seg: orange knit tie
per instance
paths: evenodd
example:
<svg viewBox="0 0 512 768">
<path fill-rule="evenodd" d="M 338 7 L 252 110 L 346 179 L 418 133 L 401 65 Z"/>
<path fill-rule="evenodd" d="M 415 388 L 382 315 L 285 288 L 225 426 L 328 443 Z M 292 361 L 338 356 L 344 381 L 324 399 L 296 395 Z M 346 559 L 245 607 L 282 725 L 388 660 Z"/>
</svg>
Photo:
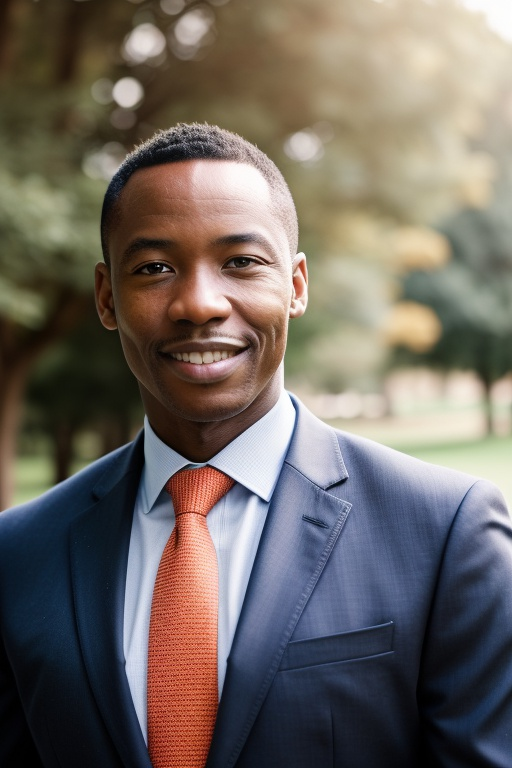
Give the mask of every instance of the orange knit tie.
<svg viewBox="0 0 512 768">
<path fill-rule="evenodd" d="M 148 660 L 148 748 L 154 768 L 203 768 L 206 762 L 215 722 L 218 704 L 217 654 L 218 572 L 216 553 L 206 522 L 206 516 L 211 509 L 234 485 L 234 480 L 214 468 L 206 467 L 181 471 L 171 477 L 165 488 L 172 497 L 177 522 L 163 552 L 154 587 L 150 622 Z"/>
</svg>

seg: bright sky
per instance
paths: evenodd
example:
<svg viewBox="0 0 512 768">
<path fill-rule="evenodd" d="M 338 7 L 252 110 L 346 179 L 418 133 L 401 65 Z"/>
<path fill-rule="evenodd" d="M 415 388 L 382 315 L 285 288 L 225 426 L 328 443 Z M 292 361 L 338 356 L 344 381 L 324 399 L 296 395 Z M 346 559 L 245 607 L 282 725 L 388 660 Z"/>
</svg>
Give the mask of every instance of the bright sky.
<svg viewBox="0 0 512 768">
<path fill-rule="evenodd" d="M 486 16 L 490 27 L 508 41 L 512 42 L 512 0 L 462 0 L 463 4 L 469 9 L 483 12 Z"/>
</svg>

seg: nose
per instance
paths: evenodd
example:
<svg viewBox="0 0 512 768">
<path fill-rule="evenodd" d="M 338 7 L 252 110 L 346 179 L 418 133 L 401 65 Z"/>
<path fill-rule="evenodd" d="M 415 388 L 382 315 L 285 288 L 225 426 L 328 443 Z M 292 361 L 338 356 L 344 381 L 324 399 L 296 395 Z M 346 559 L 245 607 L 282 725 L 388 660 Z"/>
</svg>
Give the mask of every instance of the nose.
<svg viewBox="0 0 512 768">
<path fill-rule="evenodd" d="M 202 325 L 209 322 L 222 320 L 227 318 L 231 312 L 231 304 L 222 289 L 222 279 L 208 271 L 198 269 L 189 274 L 178 277 L 174 282 L 171 299 L 168 310 L 168 315 L 173 322 L 180 323 L 192 323 L 196 325 Z"/>
</svg>

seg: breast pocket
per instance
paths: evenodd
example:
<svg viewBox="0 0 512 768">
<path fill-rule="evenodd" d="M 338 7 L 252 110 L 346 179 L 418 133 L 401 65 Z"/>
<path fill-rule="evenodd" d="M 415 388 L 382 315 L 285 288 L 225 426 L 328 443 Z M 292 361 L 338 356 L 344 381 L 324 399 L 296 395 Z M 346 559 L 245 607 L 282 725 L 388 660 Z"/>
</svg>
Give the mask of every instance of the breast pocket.
<svg viewBox="0 0 512 768">
<path fill-rule="evenodd" d="M 289 643 L 284 653 L 280 667 L 280 671 L 292 670 L 326 664 L 355 660 L 393 652 L 393 645 L 394 623 L 391 621 L 386 623 L 370 627 L 328 636 L 295 641 Z"/>
</svg>

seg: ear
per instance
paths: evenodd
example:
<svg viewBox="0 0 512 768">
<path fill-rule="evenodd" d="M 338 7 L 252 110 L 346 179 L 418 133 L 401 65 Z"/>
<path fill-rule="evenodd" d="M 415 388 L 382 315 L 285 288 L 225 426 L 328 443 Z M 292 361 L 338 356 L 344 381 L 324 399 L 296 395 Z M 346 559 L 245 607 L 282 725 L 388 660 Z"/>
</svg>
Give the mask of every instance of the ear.
<svg viewBox="0 0 512 768">
<path fill-rule="evenodd" d="M 100 320 L 104 327 L 110 330 L 115 330 L 117 326 L 113 296 L 110 270 L 105 263 L 101 262 L 96 265 L 95 272 L 95 297 L 97 310 Z"/>
<path fill-rule="evenodd" d="M 297 254 L 293 260 L 292 269 L 293 290 L 289 313 L 289 318 L 296 318 L 302 316 L 306 310 L 308 297 L 308 277 L 306 257 L 303 252 Z"/>
</svg>

